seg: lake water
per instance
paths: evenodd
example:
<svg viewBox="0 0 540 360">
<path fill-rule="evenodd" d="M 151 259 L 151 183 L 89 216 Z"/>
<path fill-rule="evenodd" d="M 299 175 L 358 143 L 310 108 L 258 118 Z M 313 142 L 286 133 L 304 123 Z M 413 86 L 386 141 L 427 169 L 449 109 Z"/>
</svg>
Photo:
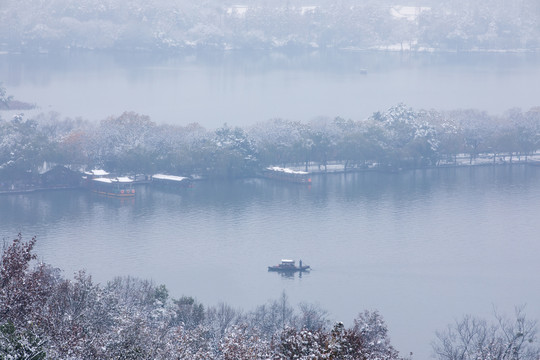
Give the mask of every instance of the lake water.
<svg viewBox="0 0 540 360">
<path fill-rule="evenodd" d="M 413 352 L 416 360 L 428 358 L 434 333 L 465 313 L 489 316 L 495 307 L 510 315 L 514 305 L 528 304 L 527 313 L 540 320 L 540 289 L 538 285 L 540 167 L 499 167 L 446 169 L 388 174 L 365 173 L 316 177 L 311 188 L 256 179 L 225 183 L 199 183 L 191 190 L 176 194 L 139 187 L 136 199 L 125 201 L 104 198 L 80 191 L 50 192 L 0 197 L 0 236 L 11 240 L 20 230 L 26 238 L 38 235 L 37 249 L 42 259 L 64 270 L 66 277 L 84 267 L 102 284 L 116 275 L 134 275 L 166 284 L 173 296 L 189 295 L 210 306 L 222 301 L 247 310 L 287 293 L 294 305 L 301 301 L 317 303 L 335 319 L 350 324 L 357 313 L 365 309 L 378 309 L 387 321 L 393 343 L 403 355 Z M 149 115 L 155 122 L 185 125 L 193 121 L 211 129 L 225 124 L 245 126 L 276 117 L 305 121 L 321 116 L 361 119 L 401 102 L 416 108 L 454 109 L 477 108 L 497 115 L 512 107 L 528 108 L 540 105 L 540 56 L 533 54 L 448 54 L 340 53 L 279 54 L 229 52 L 163 56 L 148 54 L 74 53 L 57 55 L 0 54 L 0 81 L 16 99 L 38 104 L 39 109 L 25 112 L 28 117 L 43 111 L 57 111 L 66 116 L 98 120 L 130 110 Z M 285 257 L 300 259 L 313 267 L 312 273 L 286 279 L 265 269 Z M 11 113 L 0 112 L 7 119 Z"/>
<path fill-rule="evenodd" d="M 540 168 L 525 165 L 505 166 L 458 168 L 410 171 L 396 174 L 374 173 L 337 174 L 314 177 L 311 187 L 249 178 L 232 182 L 198 182 L 194 188 L 179 192 L 168 192 L 140 186 L 134 199 L 124 200 L 107 198 L 82 191 L 56 191 L 0 197 L 0 236 L 11 240 L 20 230 L 26 239 L 38 235 L 37 251 L 41 259 L 62 269 L 68 278 L 79 269 L 85 269 L 101 284 L 117 275 L 133 275 L 167 285 L 172 296 L 189 295 L 210 306 L 223 301 L 235 307 L 249 310 L 286 292 L 292 304 L 312 302 L 329 311 L 331 318 L 350 325 L 357 314 L 365 309 L 379 310 L 389 326 L 392 342 L 404 356 L 413 351 L 415 359 L 428 359 L 433 334 L 466 313 L 489 317 L 495 308 L 511 316 L 515 305 L 527 304 L 526 313 L 533 318 L 540 319 L 539 253 Z M 312 273 L 287 278 L 267 271 L 267 267 L 285 257 L 302 260 L 313 267 Z"/>
<path fill-rule="evenodd" d="M 286 55 L 279 53 L 253 52 L 230 52 L 226 53 L 198 53 L 162 56 L 150 54 L 71 53 L 58 55 L 0 54 L 0 80 L 16 99 L 37 104 L 40 109 L 25 112 L 27 116 L 43 111 L 56 111 L 65 116 L 99 120 L 128 111 L 149 115 L 155 122 L 185 125 L 195 121 L 212 130 L 226 123 L 230 125 L 249 125 L 273 118 L 306 121 L 319 117 L 340 117 L 361 120 L 378 111 L 383 111 L 401 102 L 418 109 L 443 109 L 476 108 L 496 115 L 515 107 L 528 108 L 540 105 L 537 95 L 540 91 L 540 55 L 533 54 L 431 54 L 364 52 L 320 52 Z"/>
</svg>

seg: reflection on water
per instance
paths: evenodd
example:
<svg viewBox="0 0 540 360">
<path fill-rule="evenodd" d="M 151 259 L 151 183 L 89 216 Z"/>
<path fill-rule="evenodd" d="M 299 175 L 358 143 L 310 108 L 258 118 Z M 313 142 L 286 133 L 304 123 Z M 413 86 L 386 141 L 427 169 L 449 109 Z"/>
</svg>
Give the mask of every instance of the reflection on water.
<svg viewBox="0 0 540 360">
<path fill-rule="evenodd" d="M 414 352 L 416 358 L 427 358 L 434 332 L 465 313 L 489 316 L 494 303 L 502 312 L 511 313 L 514 305 L 540 303 L 540 288 L 529 285 L 537 282 L 539 244 L 537 218 L 540 201 L 540 168 L 524 166 L 500 166 L 420 170 L 394 174 L 360 173 L 314 176 L 311 188 L 259 179 L 215 182 L 197 182 L 193 188 L 178 192 L 167 192 L 147 186 L 138 187 L 135 198 L 124 201 L 75 190 L 0 196 L 0 238 L 13 239 L 20 230 L 25 238 L 37 235 L 37 250 L 41 259 L 62 269 L 67 277 L 80 269 L 86 269 L 96 282 L 103 283 L 117 275 L 133 275 L 166 284 L 172 297 L 192 296 L 209 305 L 225 302 L 248 310 L 279 297 L 284 290 L 292 303 L 309 302 L 328 310 L 333 319 L 349 322 L 363 309 L 378 309 L 387 321 L 392 341 L 402 353 Z M 291 276 L 270 274 L 266 267 L 284 256 L 304 260 L 316 270 Z M 539 309 L 527 308 L 529 317 L 540 318 Z"/>
<path fill-rule="evenodd" d="M 304 277 L 309 276 L 310 272 L 311 271 L 301 271 L 297 272 L 272 272 L 278 274 L 282 279 L 287 280 L 292 280 L 296 278 L 301 279 Z M 271 272 L 273 271 L 268 271 Z"/>
</svg>

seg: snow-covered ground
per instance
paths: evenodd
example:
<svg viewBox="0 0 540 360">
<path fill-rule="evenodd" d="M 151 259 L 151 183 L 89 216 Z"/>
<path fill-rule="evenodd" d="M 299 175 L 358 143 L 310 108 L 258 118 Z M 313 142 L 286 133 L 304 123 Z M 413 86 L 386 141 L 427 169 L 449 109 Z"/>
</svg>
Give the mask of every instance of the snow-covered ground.
<svg viewBox="0 0 540 360">
<path fill-rule="evenodd" d="M 536 165 L 540 166 L 540 153 L 534 153 L 526 157 L 513 155 L 511 158 L 509 154 L 498 154 L 494 160 L 492 154 L 482 154 L 471 160 L 469 155 L 465 154 L 458 155 L 455 161 L 440 161 L 439 167 L 460 166 L 500 165 L 511 164 L 522 164 L 526 163 L 532 165 Z M 326 172 L 324 166 L 314 162 L 310 162 L 307 168 L 308 173 L 336 173 L 345 171 L 345 163 L 337 162 L 328 163 L 326 167 Z M 355 171 L 372 170 L 377 169 L 377 163 L 373 163 L 364 168 L 351 168 L 350 163 L 347 171 L 351 172 Z M 305 165 L 288 166 L 291 170 L 306 171 Z"/>
</svg>

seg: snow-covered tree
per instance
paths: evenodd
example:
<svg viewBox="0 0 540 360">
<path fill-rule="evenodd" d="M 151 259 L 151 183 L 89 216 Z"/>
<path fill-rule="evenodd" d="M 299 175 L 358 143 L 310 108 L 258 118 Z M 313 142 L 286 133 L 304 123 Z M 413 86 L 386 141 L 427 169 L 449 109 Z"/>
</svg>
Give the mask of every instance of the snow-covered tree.
<svg viewBox="0 0 540 360">
<path fill-rule="evenodd" d="M 306 360 L 323 359 L 328 359 L 327 347 L 326 343 L 327 339 L 325 332 L 314 330 L 315 331 L 304 329 L 298 330 L 294 328 L 286 327 L 281 333 L 279 345 L 277 351 L 277 358 Z"/>
<path fill-rule="evenodd" d="M 13 97 L 14 96 L 8 95 L 7 96 L 7 91 L 5 87 L 3 85 L 1 81 L 0 84 L 0 108 L 4 107 L 8 108 L 9 107 L 9 103 L 12 101 Z"/>
<path fill-rule="evenodd" d="M 495 313 L 495 319 L 491 322 L 468 315 L 448 326 L 446 330 L 437 333 L 437 338 L 432 345 L 435 357 L 441 360 L 475 360 L 479 359 L 488 360 L 537 360 L 540 356 L 540 343 L 537 337 L 537 322 L 526 318 L 523 307 L 518 307 L 515 312 L 515 316 L 512 320 Z"/>
<path fill-rule="evenodd" d="M 253 327 L 257 329 L 268 339 L 277 334 L 286 327 L 294 327 L 296 320 L 294 316 L 294 308 L 289 303 L 287 295 L 283 292 L 278 300 L 269 301 L 267 304 L 260 305 L 248 315 L 249 321 Z"/>
<path fill-rule="evenodd" d="M 311 330 L 321 330 L 326 328 L 329 322 L 327 317 L 328 313 L 317 305 L 303 302 L 298 305 L 300 313 L 297 321 L 299 326 L 306 329 Z"/>
<path fill-rule="evenodd" d="M 215 131 L 215 135 L 210 144 L 211 148 L 211 166 L 213 171 L 213 175 L 221 177 L 236 177 L 240 176 L 253 175 L 257 169 L 258 165 L 258 156 L 254 142 L 242 128 L 238 127 L 232 128 L 225 124 L 223 127 L 219 128 Z"/>
<path fill-rule="evenodd" d="M 137 114 L 133 112 L 126 112 L 118 117 L 110 117 L 101 122 L 98 129 L 91 138 L 91 146 L 90 155 L 93 160 L 95 166 L 104 166 L 110 170 L 125 171 L 142 171 L 149 160 L 150 152 L 148 146 L 148 140 L 151 136 L 156 125 L 152 122 L 148 116 Z"/>
<path fill-rule="evenodd" d="M 382 128 L 382 146 L 388 157 L 388 161 L 395 165 L 402 166 L 413 161 L 413 165 L 418 166 L 418 162 L 423 165 L 434 163 L 435 156 L 439 143 L 436 130 L 425 118 L 422 113 L 417 112 L 402 103 L 389 109 L 384 113 L 375 113 L 370 120 Z"/>
<path fill-rule="evenodd" d="M 37 169 L 42 163 L 46 144 L 46 140 L 38 130 L 37 122 L 25 119 L 23 114 L 19 114 L 14 116 L 11 121 L 4 121 L 0 120 L 0 173 L 12 181 L 15 181 L 22 178 L 28 182 L 31 182 L 31 178 L 37 176 Z"/>
<path fill-rule="evenodd" d="M 253 139 L 260 155 L 261 160 L 264 165 L 284 165 L 294 163 L 303 163 L 308 155 L 310 147 L 306 145 L 307 126 L 303 123 L 278 118 L 266 121 L 249 128 L 248 132 Z"/>
<path fill-rule="evenodd" d="M 45 359 L 46 353 L 44 350 L 44 341 L 30 329 L 26 328 L 21 331 L 11 322 L 9 321 L 0 325 L 0 358 L 2 359 L 27 360 L 25 359 L 38 360 Z"/>
<path fill-rule="evenodd" d="M 265 339 L 253 328 L 249 328 L 247 324 L 241 324 L 229 327 L 221 340 L 219 347 L 224 360 L 248 360 L 267 359 L 271 358 L 271 350 L 269 342 Z"/>
<path fill-rule="evenodd" d="M 360 351 L 361 355 L 360 358 L 368 360 L 391 360 L 399 358 L 398 353 L 393 347 L 388 336 L 388 329 L 381 315 L 376 311 L 366 311 L 360 313 L 354 321 L 354 326 L 352 330 L 357 338 L 361 339 Z"/>
</svg>

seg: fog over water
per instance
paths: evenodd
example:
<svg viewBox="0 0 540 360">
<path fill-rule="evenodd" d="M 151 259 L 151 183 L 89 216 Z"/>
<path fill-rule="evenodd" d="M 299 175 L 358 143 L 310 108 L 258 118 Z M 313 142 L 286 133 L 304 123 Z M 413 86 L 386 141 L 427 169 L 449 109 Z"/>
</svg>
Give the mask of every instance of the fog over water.
<svg viewBox="0 0 540 360">
<path fill-rule="evenodd" d="M 453 54 L 322 52 L 292 54 L 257 52 L 202 52 L 189 55 L 172 55 L 84 53 L 30 56 L 23 54 L 0 54 L 0 77 L 9 91 L 17 99 L 37 104 L 39 109 L 26 112 L 27 116 L 40 112 L 57 111 L 63 116 L 80 117 L 96 121 L 128 111 L 149 115 L 154 122 L 184 125 L 195 121 L 211 130 L 224 124 L 245 126 L 273 118 L 306 121 L 321 117 L 363 120 L 376 111 L 383 111 L 400 102 L 417 109 L 451 110 L 472 108 L 498 115 L 515 106 L 526 110 L 537 105 L 540 79 L 540 58 L 534 54 Z"/>
</svg>

